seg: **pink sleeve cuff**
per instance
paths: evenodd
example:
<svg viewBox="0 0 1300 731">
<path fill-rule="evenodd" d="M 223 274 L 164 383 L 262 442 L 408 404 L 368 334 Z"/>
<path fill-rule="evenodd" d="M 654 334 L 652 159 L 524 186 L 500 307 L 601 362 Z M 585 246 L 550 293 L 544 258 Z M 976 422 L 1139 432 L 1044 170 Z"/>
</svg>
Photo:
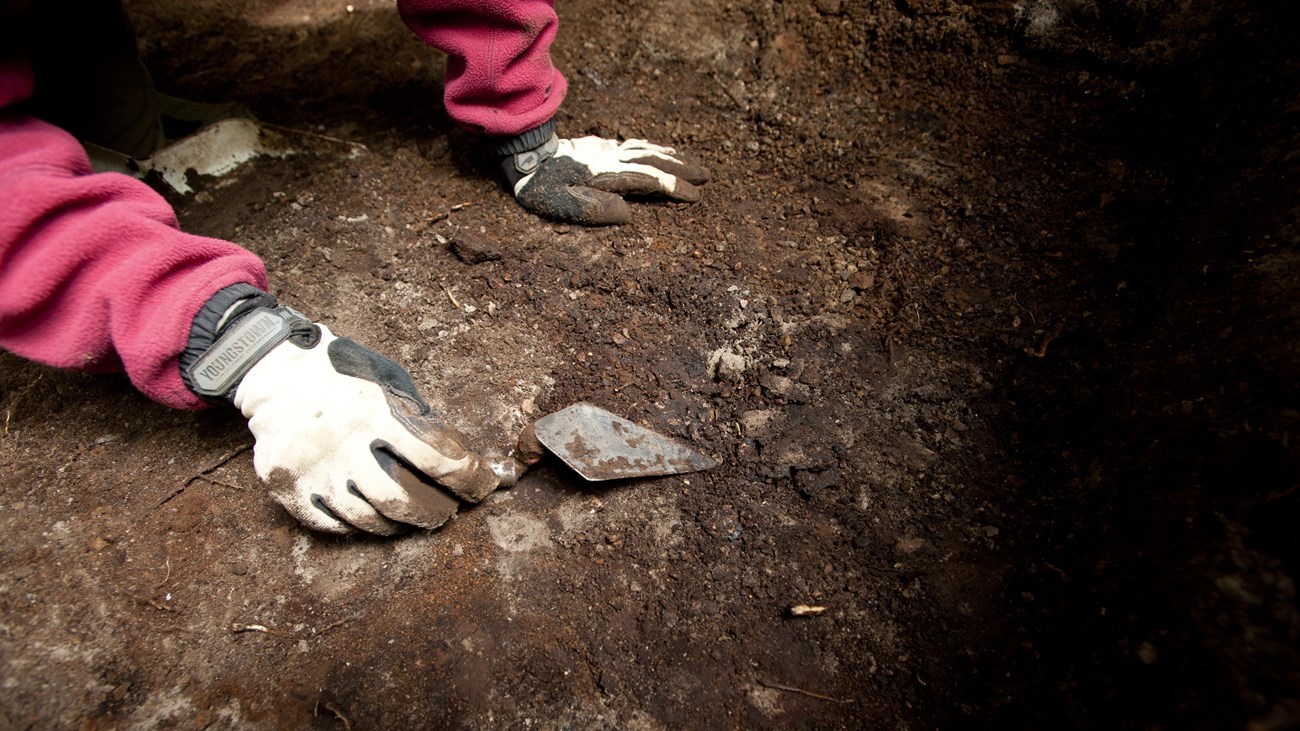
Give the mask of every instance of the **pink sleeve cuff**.
<svg viewBox="0 0 1300 731">
<path fill-rule="evenodd" d="M 91 174 L 83 149 L 69 134 L 39 120 L 0 113 L 0 224 L 0 347 L 48 365 L 95 370 L 124 369 L 135 386 L 152 399 L 176 408 L 198 408 L 207 404 L 183 386 L 177 361 L 186 344 L 192 319 L 209 297 L 229 284 L 244 283 L 266 289 L 265 267 L 257 256 L 231 243 L 181 232 L 170 206 L 160 195 L 138 180 L 119 174 Z"/>
<path fill-rule="evenodd" d="M 549 49 L 559 25 L 551 0 L 399 0 L 399 9 L 406 24 L 428 44 L 448 54 L 444 100 L 449 115 L 463 126 L 494 136 L 514 136 L 543 124 L 555 116 L 568 87 L 562 74 L 552 66 Z"/>
</svg>

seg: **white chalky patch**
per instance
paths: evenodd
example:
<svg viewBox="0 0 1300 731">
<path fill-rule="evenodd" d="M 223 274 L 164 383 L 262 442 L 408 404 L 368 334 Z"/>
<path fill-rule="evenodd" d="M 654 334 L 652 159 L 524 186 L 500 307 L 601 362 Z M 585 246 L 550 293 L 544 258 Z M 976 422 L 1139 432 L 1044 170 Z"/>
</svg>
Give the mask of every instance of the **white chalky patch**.
<svg viewBox="0 0 1300 731">
<path fill-rule="evenodd" d="M 741 354 L 724 347 L 713 351 L 708 357 L 708 365 L 709 371 L 720 377 L 737 379 L 749 366 L 748 360 Z"/>
<path fill-rule="evenodd" d="M 549 548 L 552 544 L 549 529 L 544 522 L 523 514 L 508 515 L 488 517 L 487 524 L 493 541 L 503 550 L 511 552 L 527 552 L 539 549 Z"/>
</svg>

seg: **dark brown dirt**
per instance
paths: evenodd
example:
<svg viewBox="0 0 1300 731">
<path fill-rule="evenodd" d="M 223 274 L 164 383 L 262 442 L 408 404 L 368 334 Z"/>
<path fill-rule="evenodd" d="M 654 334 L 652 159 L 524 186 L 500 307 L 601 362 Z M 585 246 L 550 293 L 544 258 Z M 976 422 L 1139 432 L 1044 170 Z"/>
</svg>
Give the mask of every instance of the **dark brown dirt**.
<svg viewBox="0 0 1300 731">
<path fill-rule="evenodd" d="M 525 214 L 501 188 L 471 135 L 455 129 L 439 106 L 441 59 L 407 32 L 390 3 L 132 0 L 145 52 L 162 90 L 204 100 L 241 100 L 266 122 L 319 136 L 299 156 L 260 159 L 173 200 L 187 230 L 240 242 L 265 258 L 281 299 L 408 365 L 432 404 L 483 450 L 503 450 L 535 416 L 585 399 L 695 445 L 723 462 L 709 473 L 591 487 L 551 460 L 438 531 L 385 540 L 329 538 L 302 530 L 268 498 L 252 471 L 249 433 L 234 412 L 172 413 L 137 396 L 122 377 L 62 373 L 0 355 L 0 532 L 0 727 L 363 728 L 1296 728 L 1300 723 L 1296 596 L 1298 483 L 1296 33 L 1279 3 L 926 0 L 563 1 L 555 59 L 573 85 L 560 119 L 563 133 L 645 138 L 679 146 L 714 173 L 699 205 L 636 204 L 631 225 L 596 230 L 556 225 Z M 792 617 L 798 604 L 825 606 L 821 615 Z"/>
</svg>

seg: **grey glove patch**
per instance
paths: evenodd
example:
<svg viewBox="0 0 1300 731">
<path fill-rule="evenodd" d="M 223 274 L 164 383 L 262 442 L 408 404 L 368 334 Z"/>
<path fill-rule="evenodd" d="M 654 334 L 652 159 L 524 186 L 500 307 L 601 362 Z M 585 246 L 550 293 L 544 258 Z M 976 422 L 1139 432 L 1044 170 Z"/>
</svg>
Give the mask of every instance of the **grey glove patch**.
<svg viewBox="0 0 1300 731">
<path fill-rule="evenodd" d="M 328 350 L 329 359 L 335 371 L 341 374 L 370 381 L 387 389 L 391 389 L 418 404 L 422 415 L 428 414 L 431 409 L 419 394 L 418 388 L 406 369 L 399 364 L 348 338 L 338 338 L 330 343 Z"/>
<path fill-rule="evenodd" d="M 336 522 L 348 525 L 346 521 L 327 505 L 323 496 L 317 493 L 312 493 L 309 499 L 310 503 L 317 509 Z"/>
<path fill-rule="evenodd" d="M 258 308 L 228 327 L 211 346 L 185 370 L 185 376 L 192 390 L 198 395 L 211 398 L 230 398 L 243 377 L 266 353 L 295 333 L 311 327 L 312 323 L 301 314 L 287 307 Z"/>
</svg>

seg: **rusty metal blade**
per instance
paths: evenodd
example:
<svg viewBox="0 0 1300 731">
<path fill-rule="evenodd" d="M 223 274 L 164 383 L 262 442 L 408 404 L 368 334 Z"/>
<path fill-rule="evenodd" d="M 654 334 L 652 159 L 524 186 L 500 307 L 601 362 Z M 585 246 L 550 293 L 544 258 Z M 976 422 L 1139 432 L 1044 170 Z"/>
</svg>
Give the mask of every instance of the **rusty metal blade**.
<svg viewBox="0 0 1300 731">
<path fill-rule="evenodd" d="M 717 465 L 714 460 L 677 441 L 659 434 L 589 403 L 577 403 L 537 420 L 535 427 L 537 438 L 544 446 L 587 480 L 596 481 L 677 474 L 709 469 Z"/>
</svg>

